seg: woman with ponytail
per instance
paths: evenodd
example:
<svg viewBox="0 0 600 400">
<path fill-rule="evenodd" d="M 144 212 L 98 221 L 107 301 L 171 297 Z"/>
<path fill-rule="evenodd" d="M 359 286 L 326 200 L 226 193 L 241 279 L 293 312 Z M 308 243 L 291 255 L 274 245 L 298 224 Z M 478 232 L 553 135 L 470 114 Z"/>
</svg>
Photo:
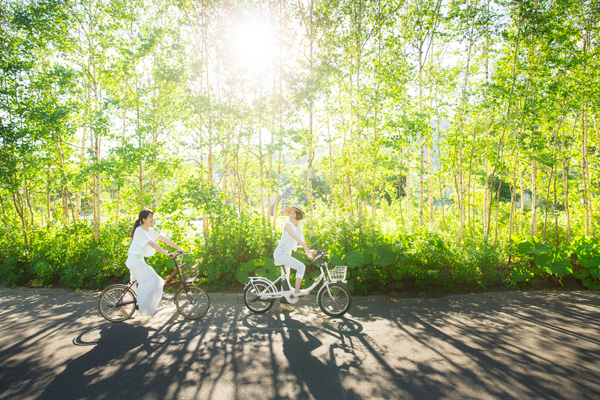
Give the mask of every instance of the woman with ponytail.
<svg viewBox="0 0 600 400">
<path fill-rule="evenodd" d="M 144 257 L 148 257 L 154 255 L 156 251 L 170 257 L 174 257 L 175 253 L 169 253 L 156 243 L 159 240 L 180 251 L 184 251 L 169 239 L 161 235 L 152 228 L 154 221 L 153 212 L 148 209 L 144 209 L 139 213 L 139 217 L 136 221 L 130 235 L 131 239 L 126 265 L 130 271 L 132 281 L 137 280 L 138 287 L 137 292 L 137 299 L 140 315 L 151 315 L 161 310 L 158 306 L 162 297 L 164 285 L 164 280 L 155 272 L 153 268 L 146 263 Z"/>
</svg>

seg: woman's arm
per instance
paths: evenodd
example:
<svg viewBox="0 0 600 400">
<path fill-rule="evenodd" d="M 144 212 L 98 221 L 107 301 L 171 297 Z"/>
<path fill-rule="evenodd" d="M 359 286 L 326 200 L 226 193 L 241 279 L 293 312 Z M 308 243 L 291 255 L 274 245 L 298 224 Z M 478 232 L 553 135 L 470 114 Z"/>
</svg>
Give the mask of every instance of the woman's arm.
<svg viewBox="0 0 600 400">
<path fill-rule="evenodd" d="M 161 235 L 158 238 L 158 240 L 160 240 L 167 244 L 168 245 L 182 252 L 184 251 L 184 250 L 173 242 L 168 238 Z"/>
<path fill-rule="evenodd" d="M 298 237 L 292 229 L 286 224 L 284 229 L 287 232 L 302 246 L 306 253 L 308 257 L 312 259 L 313 258 L 313 254 L 312 250 L 309 249 L 306 243 L 303 239 Z"/>
<path fill-rule="evenodd" d="M 148 244 L 161 254 L 171 257 L 175 253 L 169 253 L 165 250 L 159 245 L 156 242 L 152 241 L 148 241 Z"/>
</svg>

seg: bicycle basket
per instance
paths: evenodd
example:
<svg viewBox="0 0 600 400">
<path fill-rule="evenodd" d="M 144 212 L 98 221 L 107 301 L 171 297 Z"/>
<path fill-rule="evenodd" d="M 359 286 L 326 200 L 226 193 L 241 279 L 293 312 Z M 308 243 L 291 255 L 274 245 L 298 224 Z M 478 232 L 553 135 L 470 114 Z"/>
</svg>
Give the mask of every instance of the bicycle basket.
<svg viewBox="0 0 600 400">
<path fill-rule="evenodd" d="M 332 269 L 328 271 L 330 281 L 335 282 L 339 281 L 346 282 L 346 280 L 347 266 L 337 266 Z"/>
</svg>

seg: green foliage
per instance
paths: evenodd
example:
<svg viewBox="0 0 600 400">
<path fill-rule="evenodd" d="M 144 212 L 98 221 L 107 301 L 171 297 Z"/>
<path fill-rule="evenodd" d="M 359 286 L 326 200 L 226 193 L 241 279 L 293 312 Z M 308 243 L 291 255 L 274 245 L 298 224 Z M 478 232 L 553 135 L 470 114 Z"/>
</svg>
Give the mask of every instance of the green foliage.
<svg viewBox="0 0 600 400">
<path fill-rule="evenodd" d="M 91 225 L 82 223 L 54 228 L 49 227 L 39 228 L 31 239 L 30 251 L 23 251 L 23 247 L 18 245 L 13 247 L 3 246 L 0 251 L 0 282 L 7 285 L 21 285 L 30 284 L 36 286 L 63 285 L 74 289 L 102 287 L 111 282 L 122 282 L 128 280 L 129 275 L 125 263 L 128 239 L 129 224 L 104 225 L 104 234 L 98 242 L 93 238 Z"/>
<path fill-rule="evenodd" d="M 214 290 L 224 289 L 244 280 L 255 269 L 260 266 L 268 271 L 268 276 L 273 276 L 275 267 L 265 260 L 271 257 L 275 247 L 275 234 L 257 213 L 245 213 L 239 214 L 229 206 L 223 205 L 218 213 L 208 214 L 211 222 L 211 231 L 198 238 L 196 254 L 200 262 L 200 271 L 208 274 L 207 287 Z"/>
</svg>

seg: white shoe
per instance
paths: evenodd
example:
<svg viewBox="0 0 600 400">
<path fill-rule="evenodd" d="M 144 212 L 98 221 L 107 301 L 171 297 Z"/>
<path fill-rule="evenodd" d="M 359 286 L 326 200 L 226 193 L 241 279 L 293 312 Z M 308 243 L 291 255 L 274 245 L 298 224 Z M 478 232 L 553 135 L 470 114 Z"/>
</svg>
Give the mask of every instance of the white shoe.
<svg viewBox="0 0 600 400">
<path fill-rule="evenodd" d="M 165 309 L 165 307 L 158 307 L 155 311 L 155 312 L 151 314 L 153 316 L 157 314 Z"/>
<path fill-rule="evenodd" d="M 295 309 L 292 306 L 286 303 L 280 303 L 280 310 L 285 311 L 292 311 Z"/>
<path fill-rule="evenodd" d="M 303 290 L 299 292 L 296 292 L 292 295 L 295 297 L 299 297 L 308 295 L 310 293 L 307 291 L 303 291 Z"/>
</svg>

